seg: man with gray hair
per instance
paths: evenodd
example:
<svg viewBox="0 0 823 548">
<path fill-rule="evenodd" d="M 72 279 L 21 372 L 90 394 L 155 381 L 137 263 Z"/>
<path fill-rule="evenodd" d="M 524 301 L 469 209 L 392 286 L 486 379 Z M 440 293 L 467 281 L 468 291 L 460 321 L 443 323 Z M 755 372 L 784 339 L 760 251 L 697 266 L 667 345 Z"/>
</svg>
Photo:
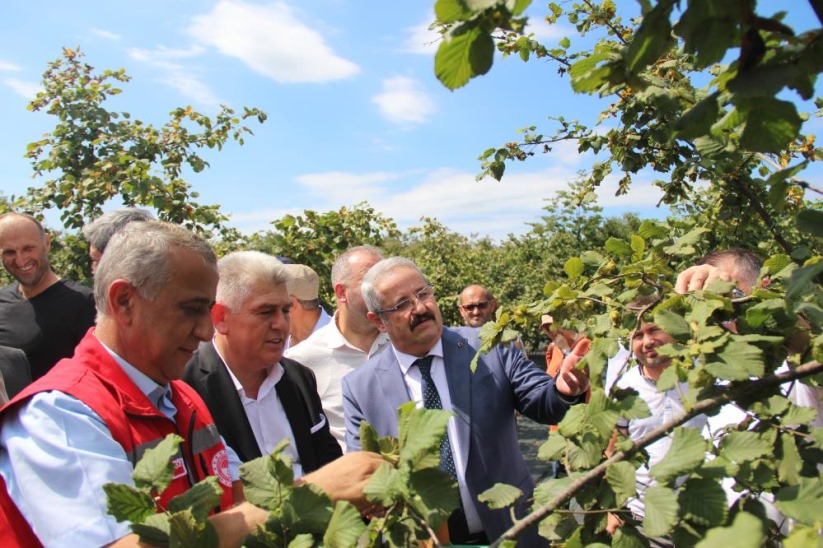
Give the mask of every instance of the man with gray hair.
<svg viewBox="0 0 823 548">
<path fill-rule="evenodd" d="M 174 461 L 173 478 L 168 488 L 159 494 L 159 507 L 167 507 L 170 500 L 207 476 L 216 476 L 223 491 L 220 514 L 211 519 L 222 543 L 238 546 L 249 531 L 268 518 L 268 512 L 247 503 L 230 508 L 242 495 L 231 455 L 218 435 L 207 406 L 194 390 L 178 379 L 199 343 L 211 340 L 213 329 L 210 308 L 214 301 L 218 275 L 215 257 L 207 243 L 178 226 L 159 222 L 130 223 L 113 237 L 98 267 L 94 291 L 99 313 L 96 328 L 85 335 L 72 358 L 61 361 L 45 376 L 21 392 L 0 411 L 0 538 L 10 546 L 103 546 L 120 540 L 123 545 L 137 545 L 137 537 L 130 534 L 130 523 L 118 522 L 107 513 L 103 486 L 108 483 L 133 484 L 134 466 L 146 450 L 171 433 L 184 437 L 180 453 Z M 302 479 L 320 485 L 335 499 L 359 500 L 365 480 L 383 460 L 369 453 L 359 453 Z M 338 477 L 346 477 L 346 485 L 340 485 Z"/>
<path fill-rule="evenodd" d="M 555 379 L 551 378 L 513 346 L 498 345 L 478 358 L 476 370 L 472 371 L 471 363 L 480 345 L 478 328 L 444 328 L 432 285 L 412 261 L 396 256 L 379 262 L 368 271 L 361 286 L 362 296 L 369 311 L 368 317 L 378 330 L 388 334 L 390 344 L 361 367 L 343 378 L 343 397 L 347 430 L 346 440 L 349 451 L 360 449 L 360 422 L 368 421 L 380 436 L 398 436 L 398 407 L 412 400 L 427 408 L 441 408 L 453 412 L 441 448 L 439 465 L 457 481 L 462 505 L 449 519 L 449 539 L 456 544 L 485 544 L 498 537 L 513 524 L 509 509 L 494 510 L 478 502 L 478 495 L 498 483 L 514 485 L 525 494 L 514 509 L 519 517 L 525 514 L 534 484 L 518 444 L 515 417 L 515 410 L 541 423 L 558 423 L 571 405 L 584 402 L 589 375 L 575 367 L 588 349 L 589 340 L 581 340 L 564 360 Z M 545 544 L 532 529 L 518 540 L 529 546 Z"/>
<path fill-rule="evenodd" d="M 360 285 L 365 274 L 373 265 L 383 259 L 382 251 L 378 247 L 365 245 L 351 248 L 336 258 L 332 268 L 331 279 L 338 306 L 332 321 L 314 333 L 299 345 L 288 349 L 285 355 L 309 367 L 316 374 L 318 391 L 331 426 L 331 432 L 345 450 L 345 425 L 341 381 L 346 374 L 359 368 L 371 357 L 388 344 L 388 336 L 380 332 L 367 318 L 368 311 L 361 295 Z"/>
<path fill-rule="evenodd" d="M 215 329 L 214 339 L 201 345 L 187 366 L 184 378 L 200 395 L 208 406 L 223 437 L 244 462 L 270 453 L 283 438 L 291 441 L 284 451 L 292 459 L 295 479 L 343 455 L 331 433 L 318 396 L 314 374 L 298 362 L 282 357 L 288 335 L 292 305 L 286 285 L 289 278 L 284 266 L 274 257 L 257 251 L 235 251 L 218 261 L 219 281 L 211 315 Z"/>
<path fill-rule="evenodd" d="M 133 207 L 129 207 L 109 212 L 104 214 L 83 227 L 82 233 L 89 243 L 89 256 L 91 260 L 91 268 L 93 274 L 96 270 L 108 243 L 113 235 L 131 222 L 142 222 L 154 220 L 154 216 L 146 210 Z"/>
</svg>

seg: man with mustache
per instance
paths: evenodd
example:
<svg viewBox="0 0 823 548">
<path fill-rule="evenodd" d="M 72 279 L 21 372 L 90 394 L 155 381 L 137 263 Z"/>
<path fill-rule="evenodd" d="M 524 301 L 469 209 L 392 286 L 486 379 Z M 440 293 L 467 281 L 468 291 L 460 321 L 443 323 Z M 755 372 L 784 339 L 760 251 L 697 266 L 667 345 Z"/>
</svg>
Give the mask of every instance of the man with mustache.
<svg viewBox="0 0 823 548">
<path fill-rule="evenodd" d="M 70 357 L 79 342 L 94 323 L 96 310 L 91 289 L 67 279 L 62 279 L 52 270 L 48 255 L 50 248 L 50 238 L 39 221 L 30 215 L 10 212 L 0 216 L 0 251 L 4 267 L 17 281 L 0 289 L 0 344 L 24 350 L 28 360 L 32 379 L 36 380 L 43 375 L 62 358 Z"/>
<path fill-rule="evenodd" d="M 478 328 L 444 328 L 432 285 L 411 260 L 395 257 L 380 261 L 366 274 L 361 287 L 369 318 L 379 331 L 388 333 L 390 344 L 366 364 L 343 378 L 343 397 L 347 429 L 346 440 L 349 451 L 360 449 L 359 428 L 362 421 L 368 421 L 380 436 L 398 436 L 397 408 L 410 400 L 428 408 L 442 408 L 453 412 L 441 448 L 441 467 L 457 481 L 462 505 L 449 519 L 449 539 L 454 544 L 487 544 L 488 540 L 497 538 L 512 525 L 509 509 L 493 510 L 478 502 L 478 495 L 498 482 L 517 486 L 525 494 L 516 508 L 517 515 L 523 516 L 534 485 L 518 445 L 515 420 L 515 410 L 542 423 L 556 423 L 562 419 L 571 404 L 582 402 L 588 385 L 588 374 L 574 368 L 588 349 L 588 340 L 580 341 L 564 361 L 556 378 L 552 379 L 513 346 L 499 346 L 480 356 L 475 372 L 471 371 L 470 364 L 479 347 Z M 532 527 L 520 540 L 529 546 L 545 543 Z"/>
</svg>

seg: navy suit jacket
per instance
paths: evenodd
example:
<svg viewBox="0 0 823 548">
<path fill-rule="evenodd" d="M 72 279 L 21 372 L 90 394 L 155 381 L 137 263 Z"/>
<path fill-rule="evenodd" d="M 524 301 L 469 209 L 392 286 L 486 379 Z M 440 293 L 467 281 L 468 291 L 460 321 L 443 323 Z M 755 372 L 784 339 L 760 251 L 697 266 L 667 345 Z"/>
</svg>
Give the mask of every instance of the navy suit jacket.
<svg viewBox="0 0 823 548">
<path fill-rule="evenodd" d="M 304 473 L 308 473 L 343 455 L 340 446 L 332 435 L 317 392 L 315 376 L 311 370 L 295 361 L 283 357 L 280 362 L 284 370 L 283 376 L 275 387 L 278 397 L 282 403 L 294 437 L 292 441 L 296 447 Z M 244 463 L 262 456 L 241 401 L 231 377 L 213 344 L 209 342 L 201 345 L 187 365 L 183 380 L 193 387 L 206 403 L 220 433 L 228 445 L 232 447 Z"/>
<path fill-rule="evenodd" d="M 471 373 L 470 363 L 479 347 L 479 328 L 443 328 L 442 336 L 445 368 L 463 459 L 466 463 L 465 480 L 473 499 L 496 483 L 504 483 L 519 487 L 529 498 L 535 486 L 518 445 L 515 417 L 517 411 L 541 423 L 554 424 L 562 419 L 569 407 L 556 392 L 553 379 L 526 358 L 522 351 L 512 346 L 498 346 L 480 357 L 476 371 Z M 349 450 L 360 450 L 359 428 L 361 421 L 368 421 L 380 436 L 398 436 L 397 408 L 411 399 L 392 347 L 387 345 L 385 349 L 371 358 L 367 364 L 343 377 L 343 398 L 347 429 L 346 440 Z M 489 540 L 496 539 L 512 525 L 508 509 L 492 510 L 476 501 L 478 512 Z M 518 508 L 518 514 L 526 511 L 524 500 Z M 584 396 L 573 400 L 584 401 Z"/>
</svg>

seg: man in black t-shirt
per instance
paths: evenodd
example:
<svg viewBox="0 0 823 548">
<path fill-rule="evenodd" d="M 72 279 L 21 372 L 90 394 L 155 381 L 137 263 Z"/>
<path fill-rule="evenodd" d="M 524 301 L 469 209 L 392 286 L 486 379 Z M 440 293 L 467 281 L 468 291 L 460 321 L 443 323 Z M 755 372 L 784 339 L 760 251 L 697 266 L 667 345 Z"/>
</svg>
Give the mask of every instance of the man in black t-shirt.
<svg viewBox="0 0 823 548">
<path fill-rule="evenodd" d="M 72 356 L 76 345 L 94 323 L 95 307 L 91 289 L 72 281 L 59 278 L 51 269 L 48 257 L 50 239 L 40 223 L 32 216 L 16 213 L 7 213 L 0 216 L 0 253 L 4 267 L 17 281 L 0 289 L 0 344 L 21 349 L 27 354 L 33 381 L 43 375 L 62 358 Z"/>
</svg>

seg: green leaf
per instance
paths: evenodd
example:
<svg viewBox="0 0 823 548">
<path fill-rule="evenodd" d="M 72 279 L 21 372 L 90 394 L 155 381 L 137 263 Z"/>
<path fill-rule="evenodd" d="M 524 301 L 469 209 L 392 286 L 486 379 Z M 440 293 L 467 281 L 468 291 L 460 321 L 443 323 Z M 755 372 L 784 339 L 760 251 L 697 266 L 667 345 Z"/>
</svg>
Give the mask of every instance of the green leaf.
<svg viewBox="0 0 823 548">
<path fill-rule="evenodd" d="M 696 428 L 679 427 L 674 430 L 671 446 L 664 458 L 650 469 L 650 475 L 662 483 L 666 483 L 697 468 L 705 460 L 706 443 L 700 432 Z"/>
<path fill-rule="evenodd" d="M 810 527 L 796 526 L 791 529 L 791 531 L 788 537 L 784 539 L 783 544 L 784 548 L 807 548 L 820 545 L 820 535 L 819 530 Z"/>
<path fill-rule="evenodd" d="M 409 491 L 415 494 L 410 497 L 409 504 L 432 525 L 436 527 L 447 520 L 452 511 L 460 506 L 460 498 L 458 484 L 446 472 L 439 468 L 428 468 L 412 472 L 409 478 Z"/>
<path fill-rule="evenodd" d="M 689 340 L 692 334 L 690 326 L 684 318 L 678 314 L 669 310 L 656 309 L 654 315 L 654 323 L 664 332 L 670 335 L 679 341 L 684 342 Z"/>
<path fill-rule="evenodd" d="M 131 526 L 132 531 L 139 536 L 141 542 L 148 545 L 159 546 L 166 546 L 170 544 L 171 528 L 169 521 L 169 515 L 165 513 L 156 513 L 149 517 L 142 523 L 132 523 Z"/>
<path fill-rule="evenodd" d="M 153 498 L 145 492 L 128 485 L 110 483 L 106 483 L 103 487 L 107 497 L 107 512 L 119 521 L 127 521 L 133 523 L 141 523 L 147 518 L 155 513 L 157 509 Z"/>
<path fill-rule="evenodd" d="M 613 536 L 611 546 L 613 548 L 646 548 L 649 546 L 648 539 L 640 533 L 637 528 L 628 525 L 624 525 L 617 530 Z"/>
<path fill-rule="evenodd" d="M 709 530 L 704 539 L 697 544 L 697 548 L 728 548 L 733 546 L 735 548 L 760 548 L 763 544 L 764 539 L 762 522 L 754 516 L 746 512 L 741 512 L 736 515 L 731 527 L 717 527 Z"/>
<path fill-rule="evenodd" d="M 793 271 L 787 287 L 786 299 L 794 299 L 810 291 L 813 281 L 823 270 L 823 260 L 819 262 L 804 266 Z"/>
<path fill-rule="evenodd" d="M 632 255 L 632 261 L 640 261 L 643 257 L 645 251 L 646 243 L 644 239 L 638 235 L 632 234 L 630 238 L 630 246 L 633 252 Z"/>
<path fill-rule="evenodd" d="M 373 426 L 366 421 L 362 421 L 359 428 L 361 447 L 362 451 L 373 452 L 378 452 L 379 454 L 380 449 L 378 441 L 378 435 Z"/>
<path fill-rule="evenodd" d="M 147 450 L 136 465 L 132 474 L 136 487 L 142 489 L 150 489 L 159 494 L 163 492 L 171 482 L 173 474 L 172 458 L 179 455 L 179 446 L 183 440 L 179 435 L 169 434 L 156 447 Z"/>
<path fill-rule="evenodd" d="M 818 238 L 823 238 L 823 211 L 812 209 L 804 209 L 796 216 L 797 229 Z"/>
<path fill-rule="evenodd" d="M 823 506 L 823 481 L 819 478 L 812 478 L 800 477 L 797 485 L 784 487 L 777 492 L 775 497 L 778 510 L 787 516 L 795 519 L 805 524 L 819 527 L 822 518 L 820 510 Z"/>
<path fill-rule="evenodd" d="M 595 53 L 576 62 L 570 67 L 569 72 L 571 79 L 571 84 L 574 91 L 578 93 L 592 93 L 602 87 L 606 83 L 611 70 L 606 66 L 598 66 L 601 62 L 607 60 L 609 57 L 604 48 L 595 48 Z"/>
<path fill-rule="evenodd" d="M 722 438 L 720 446 L 720 454 L 731 462 L 742 463 L 756 459 L 765 456 L 771 452 L 771 447 L 754 432 L 731 432 Z"/>
<path fill-rule="evenodd" d="M 709 134 L 712 126 L 716 122 L 719 112 L 719 107 L 717 101 L 719 93 L 715 92 L 700 101 L 682 115 L 674 124 L 674 136 L 681 139 L 690 140 L 705 135 Z"/>
<path fill-rule="evenodd" d="M 704 228 L 697 228 L 676 239 L 672 245 L 663 247 L 664 252 L 670 255 L 680 256 L 685 255 L 691 255 L 695 253 L 694 245 L 703 240 L 704 236 L 708 229 Z"/>
<path fill-rule="evenodd" d="M 320 488 L 314 484 L 306 483 L 294 488 L 286 504 L 282 507 L 282 515 L 284 522 L 288 523 L 293 530 L 298 533 L 308 533 L 319 536 L 323 534 L 332 516 L 332 502 L 328 495 Z"/>
<path fill-rule="evenodd" d="M 168 507 L 168 511 L 172 513 L 189 509 L 195 518 L 200 521 L 205 520 L 212 511 L 219 505 L 223 491 L 216 477 L 210 476 L 194 485 L 194 486 L 182 494 L 175 497 L 169 501 Z"/>
<path fill-rule="evenodd" d="M 728 503 L 725 491 L 719 482 L 711 479 L 692 478 L 685 483 L 679 496 L 680 512 L 683 517 L 693 523 L 703 527 L 715 527 L 725 523 L 728 513 Z"/>
<path fill-rule="evenodd" d="M 567 275 L 569 279 L 574 280 L 578 278 L 582 275 L 584 270 L 584 266 L 582 260 L 578 257 L 573 257 L 566 261 L 564 266 L 564 270 Z"/>
<path fill-rule="evenodd" d="M 790 485 L 794 485 L 798 483 L 803 463 L 802 459 L 795 444 L 794 437 L 787 433 L 783 433 L 780 437 L 779 444 L 779 450 L 777 455 L 777 465 L 778 477 L 780 481 Z"/>
<path fill-rule="evenodd" d="M 399 472 L 388 463 L 384 463 L 376 470 L 369 480 L 364 488 L 364 494 L 369 501 L 381 504 L 386 507 L 390 506 L 398 496 L 399 490 Z"/>
<path fill-rule="evenodd" d="M 780 423 L 785 426 L 790 427 L 795 427 L 801 424 L 807 424 L 815 420 L 818 415 L 817 409 L 809 407 L 800 406 L 791 404 L 787 413 L 781 418 Z"/>
<path fill-rule="evenodd" d="M 355 506 L 346 501 L 339 501 L 335 506 L 327 528 L 323 536 L 323 545 L 329 548 L 346 548 L 357 545 L 357 540 L 367 528 L 359 512 Z"/>
<path fill-rule="evenodd" d="M 464 2 L 460 0 L 437 0 L 434 7 L 437 20 L 442 23 L 452 23 L 470 18 L 472 14 L 470 10 L 467 9 Z"/>
<path fill-rule="evenodd" d="M 666 487 L 658 485 L 652 485 L 646 489 L 643 499 L 645 510 L 645 515 L 643 521 L 645 534 L 651 538 L 664 536 L 668 534 L 677 522 L 679 507 L 677 497 L 674 491 Z"/>
<path fill-rule="evenodd" d="M 762 351 L 757 346 L 743 342 L 737 341 L 733 341 L 728 343 L 724 349 L 718 353 L 718 356 L 727 366 L 742 369 L 748 374 L 748 377 L 763 377 L 765 369 L 762 356 Z M 730 378 L 722 376 L 719 378 Z"/>
<path fill-rule="evenodd" d="M 623 461 L 612 464 L 607 469 L 605 477 L 615 494 L 616 500 L 616 506 L 620 507 L 624 506 L 628 498 L 636 496 L 636 471 L 634 466 L 628 462 Z"/>
<path fill-rule="evenodd" d="M 271 455 L 264 456 L 242 464 L 240 468 L 240 476 L 244 486 L 244 493 L 247 501 L 255 505 L 268 510 L 274 510 L 279 509 L 283 501 L 288 495 L 292 488 L 291 484 L 284 484 L 280 482 L 271 474 L 270 469 L 273 459 L 279 460 L 283 459 L 279 454 L 275 453 Z"/>
<path fill-rule="evenodd" d="M 671 33 L 671 25 L 669 19 L 673 2 L 661 2 L 650 11 L 643 15 L 643 19 L 640 26 L 633 36 L 625 57 L 626 68 L 629 72 L 638 73 L 643 69 L 654 62 L 674 45 L 674 40 Z"/>
<path fill-rule="evenodd" d="M 494 45 L 491 35 L 478 26 L 464 22 L 458 27 L 441 43 L 435 56 L 435 74 L 442 84 L 449 89 L 453 90 L 463 86 L 472 78 L 487 73 L 493 63 Z"/>
<path fill-rule="evenodd" d="M 738 107 L 743 113 L 745 117 L 745 125 L 740 140 L 740 145 L 751 152 L 779 153 L 789 146 L 799 133 L 802 122 L 795 105 L 790 102 L 777 99 L 773 97 L 758 97 L 745 100 L 745 107 L 742 101 L 738 102 Z"/>
<path fill-rule="evenodd" d="M 500 483 L 496 483 L 492 488 L 486 490 L 477 497 L 480 502 L 485 503 L 492 509 L 500 509 L 512 506 L 524 494 L 519 488 L 509 485 Z"/>
<path fill-rule="evenodd" d="M 546 441 L 541 445 L 538 451 L 538 458 L 544 461 L 559 460 L 563 455 L 566 449 L 566 441 L 564 437 L 558 433 L 551 433 Z"/>
<path fill-rule="evenodd" d="M 624 257 L 632 255 L 632 250 L 631 245 L 624 240 L 618 239 L 619 238 L 610 237 L 606 242 L 604 248 L 609 252 L 615 255 Z"/>
<path fill-rule="evenodd" d="M 171 547 L 190 548 L 217 548 L 219 541 L 216 531 L 210 521 L 206 520 L 197 520 L 189 509 L 170 515 L 169 519 L 170 529 Z"/>
<path fill-rule="evenodd" d="M 427 409 L 413 407 L 401 406 L 400 411 L 401 418 L 398 423 L 398 437 L 400 441 L 400 459 L 409 463 L 414 470 L 429 467 L 438 467 L 440 463 L 440 448 L 441 442 L 446 433 L 447 425 L 452 412 L 443 410 Z"/>
<path fill-rule="evenodd" d="M 539 483 L 535 489 L 534 493 L 535 505 L 544 505 L 558 496 L 562 492 L 567 489 L 573 480 L 573 478 L 568 476 L 556 479 L 550 479 L 544 482 Z"/>
</svg>

